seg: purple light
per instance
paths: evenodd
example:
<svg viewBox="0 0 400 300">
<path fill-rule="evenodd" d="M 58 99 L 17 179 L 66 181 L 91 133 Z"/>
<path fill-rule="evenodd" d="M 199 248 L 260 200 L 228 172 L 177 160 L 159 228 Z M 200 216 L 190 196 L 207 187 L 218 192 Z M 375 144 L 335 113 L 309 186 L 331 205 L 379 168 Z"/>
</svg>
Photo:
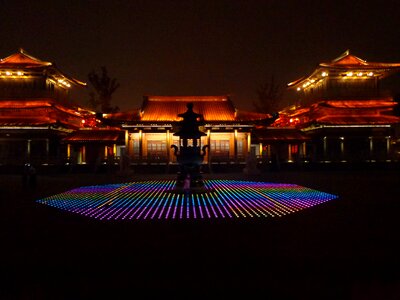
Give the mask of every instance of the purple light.
<svg viewBox="0 0 400 300">
<path fill-rule="evenodd" d="M 272 217 L 285 215 L 329 201 L 337 198 L 337 196 L 294 184 L 271 183 L 230 180 L 205 180 L 206 187 L 213 190 L 208 193 L 186 195 L 168 192 L 175 186 L 175 180 L 154 180 L 148 181 L 82 187 L 48 197 L 36 202 L 101 220 L 162 219 L 195 219 Z"/>
</svg>

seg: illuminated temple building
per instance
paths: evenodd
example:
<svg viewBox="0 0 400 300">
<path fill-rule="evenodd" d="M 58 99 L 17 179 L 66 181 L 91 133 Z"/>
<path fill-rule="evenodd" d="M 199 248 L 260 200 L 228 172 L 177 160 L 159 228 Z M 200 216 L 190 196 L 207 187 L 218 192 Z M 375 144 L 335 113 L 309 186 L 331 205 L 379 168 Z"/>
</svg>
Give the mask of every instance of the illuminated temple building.
<svg viewBox="0 0 400 300">
<path fill-rule="evenodd" d="M 202 129 L 206 134 L 201 140 L 201 145 L 210 145 L 210 152 L 204 159 L 207 163 L 214 162 L 244 162 L 251 148 L 251 132 L 255 124 L 271 124 L 272 117 L 268 114 L 238 111 L 228 96 L 145 96 L 141 107 L 135 114 L 127 116 L 123 114 L 104 115 L 104 120 L 114 126 L 119 122 L 121 128 L 127 131 L 126 151 L 134 162 L 154 163 L 158 162 L 165 163 L 173 163 L 177 162 L 170 145 L 178 145 L 180 137 L 172 135 L 176 130 L 177 123 L 180 119 L 177 115 L 186 111 L 187 103 L 193 103 L 195 112 L 203 115 L 205 124 Z"/>
<path fill-rule="evenodd" d="M 288 84 L 289 88 L 295 90 L 298 96 L 298 103 L 281 112 L 280 117 L 272 126 L 279 127 L 295 128 L 306 134 L 310 141 L 304 146 L 307 159 L 319 162 L 359 162 L 368 161 L 373 162 L 399 160 L 398 145 L 400 117 L 395 112 L 399 107 L 390 92 L 382 88 L 382 80 L 400 70 L 400 63 L 367 62 L 347 52 L 330 62 L 320 63 L 312 73 Z M 291 151 L 298 153 L 297 148 Z"/>
<path fill-rule="evenodd" d="M 0 60 L 0 165 L 19 165 L 28 162 L 38 165 L 61 165 L 73 163 L 78 164 L 85 164 L 88 158 L 97 157 L 101 149 L 102 159 L 107 157 L 107 148 L 111 152 L 120 136 L 125 136 L 120 128 L 96 128 L 96 113 L 75 105 L 71 99 L 70 89 L 74 87 L 80 88 L 85 87 L 85 83 L 66 75 L 51 62 L 43 61 L 32 56 L 20 48 L 20 51 Z M 76 137 L 70 142 L 71 135 Z"/>
<path fill-rule="evenodd" d="M 188 103 L 193 103 L 193 110 L 204 117 L 202 145 L 210 145 L 210 150 L 204 160 L 204 164 L 244 164 L 250 155 L 257 157 L 260 163 L 269 164 L 276 161 L 289 164 L 313 162 L 360 162 L 399 161 L 398 146 L 400 117 L 395 113 L 397 102 L 381 86 L 382 80 L 400 69 L 400 64 L 367 62 L 347 52 L 331 62 L 320 63 L 311 74 L 292 82 L 288 86 L 297 96 L 297 103 L 280 111 L 278 119 L 267 114 L 237 110 L 228 95 L 210 96 L 144 96 L 141 108 L 109 114 L 100 114 L 81 107 L 72 101 L 70 91 L 72 87 L 83 88 L 86 84 L 62 73 L 53 63 L 40 60 L 22 50 L 0 61 L 0 165 L 21 165 L 26 162 L 43 165 L 77 165 L 118 164 L 124 157 L 128 163 L 136 165 L 161 164 L 169 165 L 177 162 L 170 145 L 177 145 L 179 138 L 173 135 L 179 120 L 178 114 L 185 112 Z"/>
<path fill-rule="evenodd" d="M 18 52 L 0 60 L 0 165 L 13 165 L 31 161 L 39 162 L 43 164 L 50 164 L 61 163 L 60 158 L 68 155 L 60 145 L 63 137 L 79 128 L 84 118 L 84 113 L 69 104 L 69 89 L 73 86 L 85 86 L 85 83 L 79 81 L 62 73 L 53 63 L 40 60 L 27 54 L 22 49 Z"/>
</svg>

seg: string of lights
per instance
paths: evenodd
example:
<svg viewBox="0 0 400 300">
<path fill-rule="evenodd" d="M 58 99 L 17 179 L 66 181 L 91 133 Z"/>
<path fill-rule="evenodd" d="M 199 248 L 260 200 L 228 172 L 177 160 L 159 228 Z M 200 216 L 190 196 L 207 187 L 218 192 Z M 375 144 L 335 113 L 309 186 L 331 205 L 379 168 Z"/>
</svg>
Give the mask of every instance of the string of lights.
<svg viewBox="0 0 400 300">
<path fill-rule="evenodd" d="M 175 184 L 175 180 L 153 180 L 148 181 L 80 187 L 36 201 L 46 205 L 100 220 L 134 220 L 157 219 L 201 219 L 232 218 L 281 217 L 334 199 L 338 196 L 294 184 L 257 182 L 232 180 L 205 180 L 205 185 L 212 192 L 196 194 L 173 193 L 169 192 Z"/>
</svg>

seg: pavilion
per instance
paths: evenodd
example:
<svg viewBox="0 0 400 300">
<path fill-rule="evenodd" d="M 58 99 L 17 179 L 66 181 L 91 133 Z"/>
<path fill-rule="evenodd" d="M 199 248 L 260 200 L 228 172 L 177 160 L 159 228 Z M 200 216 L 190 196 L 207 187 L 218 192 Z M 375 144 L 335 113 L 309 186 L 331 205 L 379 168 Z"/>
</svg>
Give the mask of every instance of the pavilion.
<svg viewBox="0 0 400 300">
<path fill-rule="evenodd" d="M 296 104 L 287 108 L 280 112 L 280 117 L 273 123 L 271 127 L 291 130 L 296 129 L 300 130 L 308 139 L 301 149 L 303 149 L 303 156 L 310 160 L 317 162 L 387 162 L 399 160 L 399 153 L 396 149 L 399 137 L 400 116 L 395 114 L 395 109 L 398 105 L 390 91 L 382 90 L 382 80 L 400 70 L 400 63 L 368 62 L 351 54 L 347 50 L 339 57 L 329 62 L 320 63 L 312 73 L 288 84 L 289 89 L 296 91 L 298 100 Z M 287 151 L 292 157 L 299 152 L 298 148 L 293 147 Z M 267 130 L 264 138 L 268 138 L 268 132 L 272 130 Z M 281 136 L 284 140 L 286 135 L 284 131 Z"/>
<path fill-rule="evenodd" d="M 193 103 L 193 111 L 204 116 L 204 124 L 201 129 L 205 134 L 201 139 L 201 144 L 211 146 L 204 160 L 204 164 L 244 164 L 249 156 L 256 157 L 259 163 L 266 164 L 280 162 L 289 164 L 322 163 L 394 162 L 400 160 L 400 117 L 396 111 L 398 105 L 391 91 L 385 91 L 382 81 L 400 70 L 400 63 L 368 62 L 347 52 L 332 61 L 319 63 L 312 73 L 288 84 L 288 89 L 296 93 L 297 102 L 275 114 L 237 110 L 229 95 L 199 96 L 144 95 L 141 107 L 129 110 L 107 114 L 98 113 L 77 105 L 70 95 L 70 88 L 84 88 L 87 84 L 65 74 L 53 63 L 37 59 L 21 49 L 16 53 L 0 60 L 0 165 L 21 165 L 27 162 L 43 165 L 76 165 L 117 164 L 125 157 L 129 164 L 142 165 L 158 164 L 165 165 L 177 164 L 171 146 L 178 144 L 178 137 L 173 135 L 180 120 L 178 115 L 184 112 L 188 103 Z"/>
</svg>

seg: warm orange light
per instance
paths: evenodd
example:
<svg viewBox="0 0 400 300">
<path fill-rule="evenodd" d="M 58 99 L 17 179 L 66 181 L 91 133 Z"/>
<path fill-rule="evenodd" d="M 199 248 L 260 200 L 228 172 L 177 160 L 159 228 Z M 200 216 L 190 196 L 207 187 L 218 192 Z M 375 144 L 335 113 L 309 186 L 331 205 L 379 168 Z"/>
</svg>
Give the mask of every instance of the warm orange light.
<svg viewBox="0 0 400 300">
<path fill-rule="evenodd" d="M 321 77 L 324 77 L 328 76 L 328 73 L 324 71 L 324 73 L 323 71 L 321 75 L 323 76 Z"/>
</svg>

